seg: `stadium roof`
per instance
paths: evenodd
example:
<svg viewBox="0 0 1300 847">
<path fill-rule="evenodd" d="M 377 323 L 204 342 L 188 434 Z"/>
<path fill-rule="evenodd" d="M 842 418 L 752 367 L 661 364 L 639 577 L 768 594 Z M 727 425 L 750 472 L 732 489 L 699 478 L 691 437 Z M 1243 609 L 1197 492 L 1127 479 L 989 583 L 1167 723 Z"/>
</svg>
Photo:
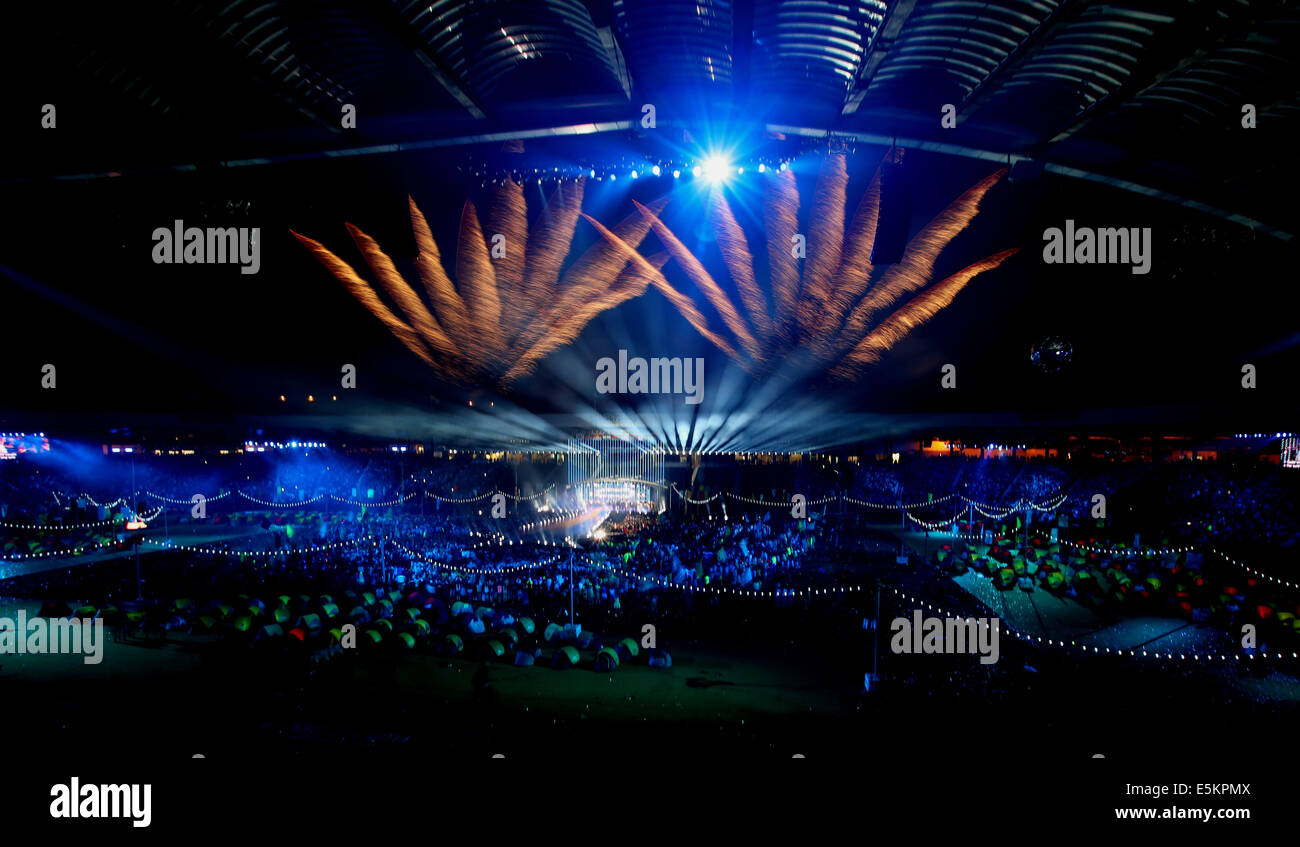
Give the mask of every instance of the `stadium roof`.
<svg viewBox="0 0 1300 847">
<path fill-rule="evenodd" d="M 235 161 L 248 164 L 510 138 L 640 129 L 643 104 L 655 104 L 659 128 L 740 115 L 787 135 L 848 134 L 867 142 L 900 143 L 986 159 L 1030 158 L 1053 170 L 1163 196 L 1289 237 L 1292 223 L 1282 199 L 1296 183 L 1288 140 L 1300 118 L 1296 57 L 1300 55 L 1300 8 L 1281 2 L 1161 0 L 1140 3 L 1079 0 L 580 0 L 375 0 L 204 0 L 136 4 L 129 15 L 110 5 L 33 4 L 31 26 L 11 26 L 3 59 L 10 79 L 35 79 L 26 96 L 59 105 L 61 133 L 17 132 L 0 180 L 132 173 L 134 169 L 197 168 Z M 338 116 L 345 103 L 357 106 L 357 128 L 343 130 Z M 1258 130 L 1242 129 L 1244 105 L 1255 106 Z M 943 109 L 955 109 L 956 128 L 941 126 Z"/>
</svg>

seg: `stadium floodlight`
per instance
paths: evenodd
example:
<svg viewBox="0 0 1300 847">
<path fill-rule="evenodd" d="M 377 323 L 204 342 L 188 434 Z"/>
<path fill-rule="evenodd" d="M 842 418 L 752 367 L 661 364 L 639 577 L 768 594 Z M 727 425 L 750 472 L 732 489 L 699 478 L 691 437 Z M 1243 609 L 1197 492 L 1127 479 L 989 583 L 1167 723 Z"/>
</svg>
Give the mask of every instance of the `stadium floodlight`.
<svg viewBox="0 0 1300 847">
<path fill-rule="evenodd" d="M 731 175 L 734 169 L 729 161 L 724 156 L 713 154 L 705 158 L 703 162 L 703 173 L 706 180 L 715 184 L 721 184 Z"/>
</svg>

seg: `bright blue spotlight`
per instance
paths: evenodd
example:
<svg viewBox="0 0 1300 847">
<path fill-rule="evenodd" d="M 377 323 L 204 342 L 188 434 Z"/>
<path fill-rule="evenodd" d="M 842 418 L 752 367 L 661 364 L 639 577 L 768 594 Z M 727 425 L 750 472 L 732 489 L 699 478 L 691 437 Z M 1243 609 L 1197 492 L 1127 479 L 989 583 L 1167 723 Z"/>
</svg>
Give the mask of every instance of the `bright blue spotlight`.
<svg viewBox="0 0 1300 847">
<path fill-rule="evenodd" d="M 764 173 L 766 169 L 765 164 L 761 163 L 760 163 L 757 168 L 758 172 L 760 173 Z"/>
<path fill-rule="evenodd" d="M 660 166 L 656 165 L 652 168 L 653 175 L 658 176 L 661 174 L 661 170 Z"/>
<path fill-rule="evenodd" d="M 714 154 L 707 157 L 703 163 L 703 169 L 706 180 L 715 184 L 724 182 L 732 173 L 733 169 L 729 161 L 722 156 Z"/>
<path fill-rule="evenodd" d="M 635 170 L 631 171 L 630 176 L 633 180 L 638 178 L 638 171 Z"/>
<path fill-rule="evenodd" d="M 676 179 L 680 178 L 681 173 L 680 170 L 674 170 L 672 174 L 673 178 Z"/>
</svg>

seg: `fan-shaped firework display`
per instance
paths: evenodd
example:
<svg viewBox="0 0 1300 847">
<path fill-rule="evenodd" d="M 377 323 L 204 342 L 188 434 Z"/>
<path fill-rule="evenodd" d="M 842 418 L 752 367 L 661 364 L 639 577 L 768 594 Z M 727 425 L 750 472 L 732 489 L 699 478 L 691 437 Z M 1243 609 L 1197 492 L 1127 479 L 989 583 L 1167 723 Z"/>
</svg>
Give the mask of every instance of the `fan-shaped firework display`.
<svg viewBox="0 0 1300 847">
<path fill-rule="evenodd" d="M 936 283 L 931 282 L 937 257 L 977 215 L 980 201 L 1007 171 L 1001 169 L 970 188 L 910 240 L 900 262 L 880 267 L 870 262 L 881 208 L 881 177 L 878 169 L 845 231 L 845 208 L 848 177 L 844 154 L 826 154 L 812 200 L 806 260 L 795 249 L 800 199 L 792 169 L 771 172 L 764 185 L 768 291 L 761 289 L 753 252 L 720 187 L 712 188 L 709 219 L 740 301 L 737 305 L 653 209 L 637 205 L 656 233 L 722 321 L 730 340 L 710 332 L 702 317 L 683 308 L 683 315 L 722 350 L 756 375 L 768 372 L 787 360 L 812 371 L 830 367 L 833 377 L 851 378 L 948 304 L 975 275 L 997 267 L 1019 250 L 999 251 Z M 913 295 L 890 313 L 886 311 L 909 295 Z M 686 299 L 672 298 L 676 306 Z"/>
<path fill-rule="evenodd" d="M 585 180 L 559 184 L 531 234 L 522 184 L 510 180 L 492 189 L 486 234 L 471 200 L 462 210 L 455 268 L 455 283 L 443 267 L 441 253 L 424 216 L 412 198 L 409 202 L 411 223 L 418 249 L 414 265 L 428 298 L 428 306 L 375 241 L 352 224 L 345 225 L 382 289 L 402 313 L 400 317 L 384 302 L 375 288 L 342 259 L 319 242 L 294 232 L 331 273 L 413 353 L 445 377 L 460 383 L 508 384 L 532 371 L 544 356 L 572 342 L 595 316 L 643 293 L 657 269 L 667 261 L 667 254 L 628 264 L 627 251 L 641 243 L 652 223 L 640 214 L 630 215 L 611 232 L 600 227 L 608 239 L 596 242 L 561 275 L 580 214 Z M 657 212 L 668 203 L 665 197 L 651 205 Z"/>
</svg>

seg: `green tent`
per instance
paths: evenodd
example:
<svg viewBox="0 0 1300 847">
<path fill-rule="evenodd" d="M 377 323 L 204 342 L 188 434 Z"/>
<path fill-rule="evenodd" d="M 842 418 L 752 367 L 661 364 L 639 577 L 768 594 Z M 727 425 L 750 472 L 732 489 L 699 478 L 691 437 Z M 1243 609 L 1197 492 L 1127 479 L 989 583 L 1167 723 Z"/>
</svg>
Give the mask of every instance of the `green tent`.
<svg viewBox="0 0 1300 847">
<path fill-rule="evenodd" d="M 552 661 L 552 666 L 558 668 L 563 668 L 575 666 L 580 661 L 580 655 L 578 650 L 571 646 L 566 646 L 555 651 Z"/>
<path fill-rule="evenodd" d="M 625 638 L 619 642 L 619 646 L 623 647 L 630 656 L 634 657 L 638 656 L 639 650 L 639 646 L 636 641 L 630 638 Z"/>
<path fill-rule="evenodd" d="M 595 665 L 597 671 L 609 671 L 616 670 L 619 666 L 619 659 L 618 652 L 611 648 L 602 648 L 596 656 Z"/>
<path fill-rule="evenodd" d="M 525 633 L 530 635 L 534 633 L 535 629 L 535 623 L 531 618 L 525 617 L 518 618 L 518 624 L 522 627 Z"/>
<path fill-rule="evenodd" d="M 549 642 L 557 635 L 563 633 L 564 629 L 559 625 L 555 623 L 549 623 L 544 631 L 544 640 Z"/>
<path fill-rule="evenodd" d="M 500 658 L 504 655 L 505 649 L 501 642 L 494 639 L 486 642 L 485 647 L 495 658 Z"/>
<path fill-rule="evenodd" d="M 448 634 L 444 639 L 444 645 L 454 653 L 458 654 L 463 651 L 464 647 L 463 641 L 460 636 L 453 634 Z"/>
<path fill-rule="evenodd" d="M 403 645 L 408 649 L 413 649 L 415 645 L 415 638 L 410 632 L 403 632 L 398 634 L 398 638 L 402 645 Z"/>
</svg>

